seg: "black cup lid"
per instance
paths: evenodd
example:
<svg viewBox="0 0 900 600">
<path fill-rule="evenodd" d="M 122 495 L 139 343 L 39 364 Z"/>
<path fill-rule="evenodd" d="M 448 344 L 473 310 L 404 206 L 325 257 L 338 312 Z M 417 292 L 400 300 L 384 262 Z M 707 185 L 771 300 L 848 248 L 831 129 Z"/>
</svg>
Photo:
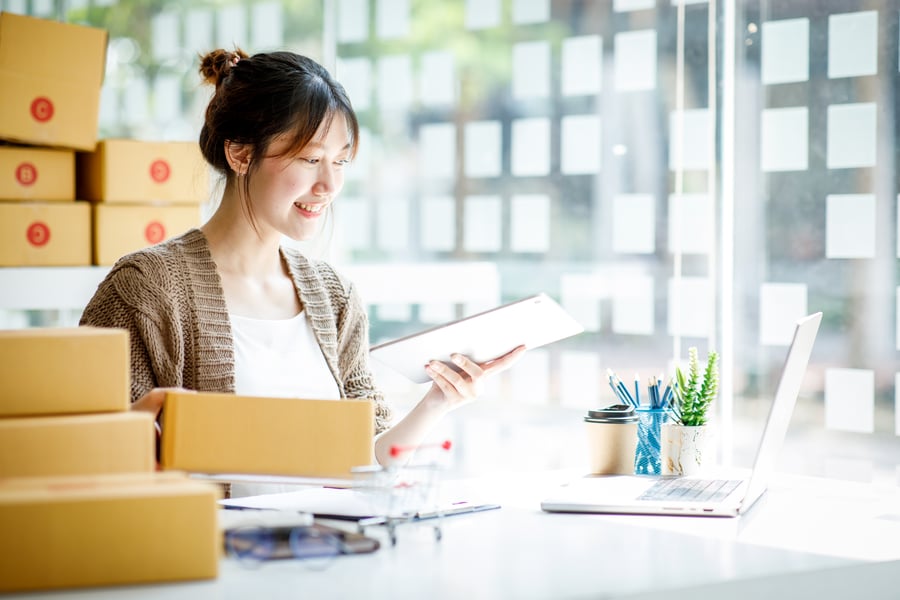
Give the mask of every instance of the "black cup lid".
<svg viewBox="0 0 900 600">
<path fill-rule="evenodd" d="M 633 406 L 625 404 L 617 404 L 594 410 L 589 410 L 584 420 L 590 422 L 625 423 L 637 421 L 639 417 L 635 414 L 635 410 Z"/>
</svg>

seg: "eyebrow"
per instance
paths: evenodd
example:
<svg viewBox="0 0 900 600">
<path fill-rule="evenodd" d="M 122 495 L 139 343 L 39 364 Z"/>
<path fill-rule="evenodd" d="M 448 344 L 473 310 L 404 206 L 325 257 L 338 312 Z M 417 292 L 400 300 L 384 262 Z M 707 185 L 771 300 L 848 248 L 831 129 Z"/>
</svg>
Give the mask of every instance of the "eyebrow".
<svg viewBox="0 0 900 600">
<path fill-rule="evenodd" d="M 324 145 L 318 142 L 314 141 L 310 141 L 305 147 L 324 148 Z M 351 148 L 351 144 L 348 142 L 344 147 L 339 150 L 344 151 Z"/>
</svg>

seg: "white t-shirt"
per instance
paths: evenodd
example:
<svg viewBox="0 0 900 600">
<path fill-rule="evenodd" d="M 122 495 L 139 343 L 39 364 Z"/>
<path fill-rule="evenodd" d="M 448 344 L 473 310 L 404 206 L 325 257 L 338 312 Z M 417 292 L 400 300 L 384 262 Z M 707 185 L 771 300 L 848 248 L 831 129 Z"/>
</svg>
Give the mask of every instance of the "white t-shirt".
<svg viewBox="0 0 900 600">
<path fill-rule="evenodd" d="M 341 399 L 339 387 L 326 361 L 313 331 L 306 318 L 305 311 L 289 319 L 266 320 L 230 315 L 234 344 L 235 366 L 235 394 L 251 396 L 320 399 Z M 236 497 L 295 490 L 292 486 L 269 484 L 254 484 L 232 483 L 231 496 Z"/>
</svg>

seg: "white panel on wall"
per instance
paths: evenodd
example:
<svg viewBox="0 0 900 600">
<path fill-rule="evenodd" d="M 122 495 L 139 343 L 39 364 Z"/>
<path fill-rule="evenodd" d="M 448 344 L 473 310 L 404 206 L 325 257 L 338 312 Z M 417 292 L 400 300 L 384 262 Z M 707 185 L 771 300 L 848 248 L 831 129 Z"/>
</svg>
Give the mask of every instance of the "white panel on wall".
<svg viewBox="0 0 900 600">
<path fill-rule="evenodd" d="M 837 78 L 877 74 L 878 23 L 878 11 L 859 12 L 829 15 L 828 24 L 828 78 Z"/>
<path fill-rule="evenodd" d="M 550 17 L 550 0 L 513 0 L 512 9 L 512 21 L 516 24 L 527 24 L 540 23 L 548 21 Z"/>
<path fill-rule="evenodd" d="M 649 276 L 632 276 L 617 279 L 612 294 L 612 329 L 614 333 L 648 335 L 653 334 L 655 319 L 654 311 L 655 303 L 655 290 L 653 278 Z"/>
<path fill-rule="evenodd" d="M 424 323 L 433 324 L 442 324 L 454 320 L 456 315 L 455 311 L 455 307 L 453 303 L 425 303 L 419 305 L 419 320 Z"/>
<path fill-rule="evenodd" d="M 124 108 L 121 115 L 123 121 L 128 124 L 141 124 L 146 121 L 149 111 L 148 103 L 149 93 L 149 87 L 146 79 L 139 77 L 135 77 L 130 79 L 124 89 Z"/>
<path fill-rule="evenodd" d="M 335 75 L 344 88 L 355 110 L 360 111 L 368 110 L 371 106 L 372 85 L 371 72 L 371 64 L 368 58 L 362 57 L 337 58 L 336 62 Z"/>
<path fill-rule="evenodd" d="M 709 252 L 712 241 L 713 225 L 713 216 L 711 210 L 711 202 L 708 194 L 671 194 L 669 198 L 668 234 L 670 253 L 680 252 L 684 254 L 705 254 Z"/>
<path fill-rule="evenodd" d="M 281 2 L 274 1 L 258 2 L 252 5 L 251 20 L 251 38 L 254 51 L 281 49 L 284 45 L 283 24 L 283 11 Z"/>
<path fill-rule="evenodd" d="M 455 247 L 456 216 L 455 209 L 455 201 L 452 196 L 447 195 L 443 196 L 426 196 L 422 199 L 420 231 L 422 249 L 428 251 L 452 251 Z"/>
<path fill-rule="evenodd" d="M 182 113 L 181 102 L 181 77 L 167 74 L 162 74 L 157 76 L 154 82 L 153 105 L 153 112 L 156 121 L 163 124 L 170 124 L 180 118 Z"/>
<path fill-rule="evenodd" d="M 790 107 L 792 108 L 769 109 L 763 110 L 761 122 L 760 164 L 763 171 L 782 171 L 805 170 L 808 165 L 808 109 L 804 107 Z"/>
<path fill-rule="evenodd" d="M 16 14 L 23 15 L 27 14 L 26 0 L 5 0 L 4 11 Z"/>
<path fill-rule="evenodd" d="M 760 320 L 759 327 L 760 345 L 788 346 L 791 342 L 796 321 L 807 315 L 807 306 L 808 290 L 806 284 L 794 283 L 763 283 L 760 288 Z"/>
<path fill-rule="evenodd" d="M 467 122 L 464 133 L 464 148 L 465 152 L 464 169 L 466 177 L 494 177 L 500 175 L 501 169 L 501 140 L 502 133 L 500 121 Z"/>
<path fill-rule="evenodd" d="M 897 287 L 896 292 L 896 309 L 895 313 L 896 329 L 896 348 L 900 351 L 900 287 Z"/>
<path fill-rule="evenodd" d="M 561 118 L 560 163 L 560 169 L 563 174 L 586 174 L 597 173 L 601 167 L 601 124 L 600 117 L 596 115 L 568 115 Z"/>
<path fill-rule="evenodd" d="M 654 8 L 656 4 L 656 0 L 613 0 L 613 10 L 616 12 L 626 12 Z"/>
<path fill-rule="evenodd" d="M 337 9 L 337 41 L 342 43 L 365 41 L 369 36 L 369 17 L 368 0 L 338 0 Z"/>
<path fill-rule="evenodd" d="M 710 123 L 708 109 L 693 109 L 680 112 L 676 111 L 670 112 L 670 125 L 669 166 L 670 170 L 705 170 L 710 167 L 711 159 L 709 132 Z M 676 135 L 679 119 L 681 123 L 681 133 L 683 140 L 683 146 L 679 157 Z"/>
<path fill-rule="evenodd" d="M 32 0 L 32 16 L 44 18 L 51 17 L 54 10 L 54 0 Z"/>
<path fill-rule="evenodd" d="M 601 398 L 601 391 L 599 374 L 601 370 L 600 356 L 594 352 L 565 351 L 560 354 L 559 361 L 558 382 L 558 404 L 564 407 L 586 411 L 598 408 L 615 402 L 602 403 Z"/>
<path fill-rule="evenodd" d="M 419 88 L 419 98 L 424 105 L 433 106 L 453 105 L 456 101 L 456 86 L 454 61 L 452 53 L 443 51 L 425 52 L 420 57 Z"/>
<path fill-rule="evenodd" d="M 617 33 L 614 39 L 615 87 L 617 91 L 651 90 L 656 88 L 657 61 L 657 35 L 655 30 L 640 30 Z"/>
<path fill-rule="evenodd" d="M 828 195 L 826 201 L 826 258 L 871 258 L 875 257 L 876 217 L 876 209 L 875 196 L 871 194 L 845 194 L 841 195 Z"/>
<path fill-rule="evenodd" d="M 374 306 L 379 320 L 386 321 L 407 322 L 412 319 L 412 306 L 408 303 L 396 302 L 398 303 L 383 302 Z"/>
<path fill-rule="evenodd" d="M 763 22 L 761 34 L 762 38 L 761 79 L 763 84 L 775 84 L 807 81 L 809 77 L 809 19 L 804 18 Z"/>
<path fill-rule="evenodd" d="M 501 0 L 465 0 L 465 27 L 471 30 L 495 27 L 500 24 L 501 18 L 502 5 Z"/>
<path fill-rule="evenodd" d="M 153 57 L 159 61 L 172 58 L 178 57 L 180 53 L 180 42 L 178 34 L 179 30 L 179 15 L 173 12 L 163 12 L 155 15 L 151 18 L 151 52 Z"/>
<path fill-rule="evenodd" d="M 403 38 L 409 36 L 410 32 L 410 4 L 409 0 L 376 0 L 376 28 L 377 36 L 382 39 L 388 39 Z"/>
<path fill-rule="evenodd" d="M 895 377 L 895 411 L 894 409 L 895 417 L 895 435 L 900 436 L 900 372 L 898 372 Z M 900 339 L 900 332 L 898 332 L 898 339 Z M 898 343 L 898 348 L 900 348 L 900 343 Z M 900 319 L 898 319 L 898 323 L 900 323 Z M 897 328 L 900 328 L 899 324 Z"/>
<path fill-rule="evenodd" d="M 336 228 L 339 232 L 340 245 L 349 250 L 363 250 L 371 247 L 371 235 L 370 230 L 371 218 L 369 204 L 366 198 L 347 196 L 341 196 L 334 204 Z"/>
<path fill-rule="evenodd" d="M 550 44 L 545 41 L 530 41 L 513 44 L 512 51 L 512 94 L 514 98 L 522 99 L 533 98 L 544 98 L 550 95 Z"/>
<path fill-rule="evenodd" d="M 560 281 L 560 303 L 587 331 L 600 331 L 600 299 L 605 296 L 601 279 L 591 274 L 575 273 L 561 274 Z"/>
<path fill-rule="evenodd" d="M 119 104 L 120 89 L 105 82 L 101 89 L 99 117 L 98 118 L 100 126 L 105 127 L 112 127 L 117 123 L 120 115 Z"/>
<path fill-rule="evenodd" d="M 550 120 L 546 118 L 527 118 L 512 121 L 511 142 L 512 149 L 511 156 L 511 170 L 513 175 L 524 176 L 536 176 L 547 175 L 550 171 Z"/>
<path fill-rule="evenodd" d="M 466 197 L 465 202 L 463 242 L 465 250 L 475 252 L 496 252 L 502 249 L 502 204 L 500 196 L 488 195 L 475 195 Z"/>
<path fill-rule="evenodd" d="M 440 178 L 451 179 L 455 176 L 456 166 L 455 162 L 456 156 L 456 127 L 451 123 L 434 123 L 421 125 L 420 132 L 420 173 L 427 178 Z"/>
<path fill-rule="evenodd" d="M 409 221 L 410 203 L 407 198 L 394 194 L 389 197 L 381 197 L 377 203 L 377 242 L 379 248 L 387 250 L 406 250 L 409 246 Z"/>
<path fill-rule="evenodd" d="M 207 9 L 190 9 L 187 12 L 184 22 L 184 35 L 186 50 L 203 54 L 210 51 L 213 46 L 213 13 Z"/>
<path fill-rule="evenodd" d="M 376 89 L 378 98 L 379 106 L 382 110 L 387 109 L 403 109 L 411 105 L 413 101 L 412 61 L 410 55 L 400 54 L 402 55 L 384 56 L 378 60 L 378 84 Z"/>
<path fill-rule="evenodd" d="M 670 335 L 678 335 L 690 337 L 706 337 L 709 333 L 709 322 L 714 314 L 712 303 L 709 280 L 705 278 L 684 277 L 679 280 L 670 279 L 668 295 L 668 331 Z"/>
<path fill-rule="evenodd" d="M 597 94 L 601 90 L 602 82 L 602 37 L 595 35 L 590 35 L 567 38 L 562 41 L 561 62 L 561 93 L 565 96 L 571 96 Z"/>
<path fill-rule="evenodd" d="M 900 258 L 900 195 L 898 195 L 897 200 L 897 230 L 896 234 L 897 242 L 897 257 Z"/>
<path fill-rule="evenodd" d="M 827 112 L 827 168 L 847 168 L 876 166 L 876 130 L 877 108 L 875 103 L 853 103 L 849 104 L 829 105 Z"/>
<path fill-rule="evenodd" d="M 858 369 L 833 368 L 825 370 L 825 429 L 865 433 L 871 433 L 874 429 L 874 372 L 870 370 Z"/>
<path fill-rule="evenodd" d="M 216 14 L 217 32 L 216 38 L 219 48 L 247 47 L 248 39 L 248 27 L 246 10 L 244 6 L 239 5 L 221 6 Z"/>
<path fill-rule="evenodd" d="M 525 353 L 509 373 L 511 398 L 513 402 L 520 404 L 550 405 L 549 389 L 550 377 L 550 368 L 549 353 L 543 349 L 532 349 Z"/>
<path fill-rule="evenodd" d="M 625 253 L 648 254 L 655 251 L 655 197 L 650 194 L 623 194 L 615 196 L 613 203 L 613 230 L 612 241 L 613 251 L 617 253 Z"/>
<path fill-rule="evenodd" d="M 549 196 L 541 194 L 532 194 L 528 195 L 513 195 L 511 199 L 510 246 L 511 250 L 517 252 L 547 252 L 550 247 L 550 229 L 551 221 Z"/>
</svg>

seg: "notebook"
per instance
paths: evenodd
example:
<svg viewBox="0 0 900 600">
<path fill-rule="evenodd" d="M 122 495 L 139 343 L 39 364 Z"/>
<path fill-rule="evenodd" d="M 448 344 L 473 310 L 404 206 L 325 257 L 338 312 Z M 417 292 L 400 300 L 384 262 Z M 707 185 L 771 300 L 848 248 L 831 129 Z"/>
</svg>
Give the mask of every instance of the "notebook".
<svg viewBox="0 0 900 600">
<path fill-rule="evenodd" d="M 583 327 L 556 302 L 545 294 L 541 293 L 506 304 L 477 314 L 371 347 L 370 354 L 373 358 L 397 371 L 415 383 L 424 383 L 432 381 L 423 368 L 431 360 L 438 360 L 453 366 L 450 356 L 451 352 L 463 354 L 480 363 L 504 355 L 522 344 L 530 349 L 545 345 L 583 332 Z"/>
<path fill-rule="evenodd" d="M 745 513 L 766 490 L 778 454 L 783 444 L 822 317 L 820 312 L 802 318 L 797 322 L 781 376 L 758 447 L 753 467 L 749 475 L 726 471 L 719 472 L 713 477 L 588 476 L 559 487 L 541 502 L 543 511 L 555 512 L 686 515 L 735 517 Z"/>
</svg>

